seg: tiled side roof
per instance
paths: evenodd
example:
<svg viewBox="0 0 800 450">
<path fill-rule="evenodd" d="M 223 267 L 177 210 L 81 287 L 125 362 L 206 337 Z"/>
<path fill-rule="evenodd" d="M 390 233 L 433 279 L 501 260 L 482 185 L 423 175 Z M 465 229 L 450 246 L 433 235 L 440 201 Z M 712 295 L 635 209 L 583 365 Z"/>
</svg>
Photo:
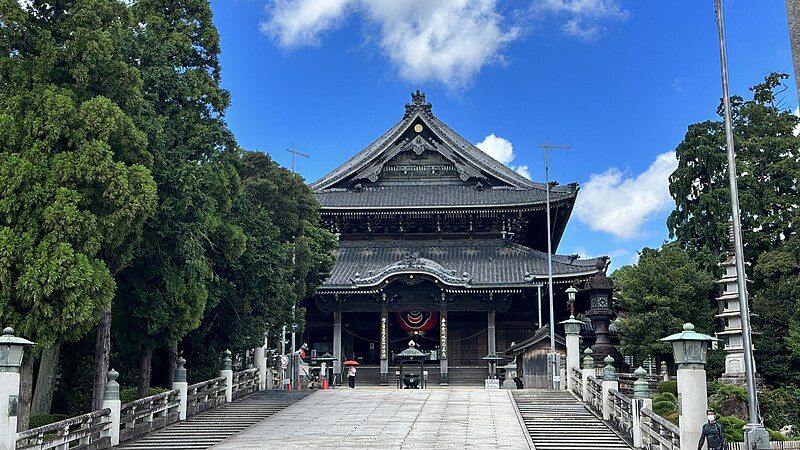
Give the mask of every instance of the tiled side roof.
<svg viewBox="0 0 800 450">
<path fill-rule="evenodd" d="M 393 207 L 486 206 L 537 205 L 545 203 L 545 189 L 499 188 L 476 189 L 475 187 L 459 185 L 419 185 L 417 186 L 386 186 L 368 187 L 358 190 L 331 189 L 316 192 L 315 196 L 323 208 L 352 208 Z M 575 186 L 557 186 L 551 189 L 551 203 L 574 198 L 578 192 Z"/>
<path fill-rule="evenodd" d="M 547 254 L 501 239 L 476 240 L 458 239 L 454 240 L 407 240 L 341 241 L 336 253 L 336 261 L 330 276 L 320 288 L 342 288 L 365 287 L 367 282 L 374 285 L 380 282 L 380 273 L 396 273 L 386 269 L 396 270 L 398 266 L 409 267 L 408 271 L 414 271 L 414 266 L 423 269 L 434 265 L 437 271 L 447 271 L 442 281 L 449 284 L 456 278 L 471 287 L 496 287 L 529 285 L 534 279 L 540 281 L 547 278 Z M 553 277 L 589 276 L 597 272 L 597 259 L 581 260 L 566 256 L 553 255 Z M 403 261 L 408 261 L 407 265 L 403 266 Z"/>
</svg>

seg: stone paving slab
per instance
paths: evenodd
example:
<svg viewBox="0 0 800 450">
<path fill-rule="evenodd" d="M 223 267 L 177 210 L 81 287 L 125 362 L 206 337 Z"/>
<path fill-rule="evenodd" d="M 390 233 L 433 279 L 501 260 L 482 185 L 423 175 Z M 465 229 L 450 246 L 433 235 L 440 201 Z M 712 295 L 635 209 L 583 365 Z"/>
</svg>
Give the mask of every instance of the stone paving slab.
<svg viewBox="0 0 800 450">
<path fill-rule="evenodd" d="M 512 449 L 529 449 L 528 439 L 508 392 L 504 390 L 464 389 L 408 390 L 352 389 L 340 388 L 321 391 L 287 408 L 234 437 L 212 448 L 215 449 L 314 449 L 318 448 L 357 449 L 397 448 L 408 449 L 495 448 Z"/>
</svg>

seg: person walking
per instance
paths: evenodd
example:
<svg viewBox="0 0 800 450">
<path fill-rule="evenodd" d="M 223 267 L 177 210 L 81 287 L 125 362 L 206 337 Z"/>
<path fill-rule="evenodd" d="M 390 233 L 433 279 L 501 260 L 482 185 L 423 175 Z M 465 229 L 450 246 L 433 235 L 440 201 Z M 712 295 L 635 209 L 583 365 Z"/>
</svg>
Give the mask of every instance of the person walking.
<svg viewBox="0 0 800 450">
<path fill-rule="evenodd" d="M 724 450 L 725 446 L 725 432 L 724 428 L 716 419 L 716 414 L 714 410 L 709 409 L 707 412 L 708 423 L 704 424 L 701 433 L 700 440 L 698 446 L 698 450 L 702 450 L 703 444 L 707 442 L 707 450 Z"/>
<path fill-rule="evenodd" d="M 348 380 L 349 386 L 352 390 L 353 389 L 355 388 L 356 368 L 354 365 L 350 365 L 348 369 Z"/>
</svg>

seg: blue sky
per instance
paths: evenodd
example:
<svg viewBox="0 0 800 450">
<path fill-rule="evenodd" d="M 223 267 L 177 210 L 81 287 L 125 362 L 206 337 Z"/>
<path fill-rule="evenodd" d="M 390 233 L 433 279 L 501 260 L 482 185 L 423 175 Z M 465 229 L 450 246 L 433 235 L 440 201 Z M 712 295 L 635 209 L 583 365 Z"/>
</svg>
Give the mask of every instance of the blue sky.
<svg viewBox="0 0 800 450">
<path fill-rule="evenodd" d="M 298 163 L 298 171 L 310 181 L 319 177 L 365 146 L 400 119 L 413 89 L 425 91 L 435 114 L 468 139 L 513 168 L 527 171 L 534 180 L 544 179 L 542 141 L 573 146 L 573 150 L 553 154 L 551 175 L 560 182 L 578 181 L 582 186 L 579 201 L 558 252 L 588 256 L 611 255 L 616 267 L 633 262 L 642 246 L 657 246 L 669 237 L 664 222 L 673 204 L 667 193 L 667 177 L 675 164 L 672 152 L 691 123 L 713 118 L 721 91 L 713 0 L 417 0 L 213 0 L 212 5 L 222 44 L 223 86 L 233 93 L 227 119 L 243 148 L 268 152 L 280 163 L 289 166 L 291 145 L 313 156 Z M 732 94 L 743 94 L 770 71 L 792 72 L 784 1 L 725 1 Z M 793 78 L 786 93 L 786 106 L 794 108 L 797 103 Z"/>
</svg>

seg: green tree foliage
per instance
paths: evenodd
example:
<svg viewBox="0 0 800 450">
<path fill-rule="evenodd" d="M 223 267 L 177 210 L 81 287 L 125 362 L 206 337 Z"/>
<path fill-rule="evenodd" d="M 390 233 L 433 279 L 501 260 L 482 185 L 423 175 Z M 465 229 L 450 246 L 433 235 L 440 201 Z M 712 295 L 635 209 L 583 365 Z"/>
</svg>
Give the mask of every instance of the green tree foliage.
<svg viewBox="0 0 800 450">
<path fill-rule="evenodd" d="M 125 318 L 123 326 L 116 329 L 129 349 L 141 351 L 142 357 L 140 390 L 147 393 L 149 385 L 149 358 L 155 348 L 175 345 L 184 336 L 199 325 L 205 309 L 208 296 L 207 282 L 214 276 L 209 260 L 218 255 L 232 260 L 242 253 L 245 239 L 241 229 L 226 219 L 239 188 L 239 180 L 232 162 L 236 155 L 236 142 L 222 118 L 230 95 L 220 87 L 219 39 L 211 18 L 210 6 L 207 0 L 139 0 L 130 7 L 135 29 L 133 40 L 135 60 L 142 74 L 145 99 L 152 113 L 145 125 L 154 159 L 153 174 L 159 189 L 159 202 L 155 217 L 146 224 L 144 244 L 134 264 L 125 271 L 120 287 L 121 302 L 116 303 L 116 316 Z"/>
<path fill-rule="evenodd" d="M 220 253 L 213 258 L 215 276 L 212 282 L 204 319 L 199 329 L 189 336 L 187 355 L 192 366 L 197 367 L 195 360 L 207 363 L 212 371 L 216 368 L 214 361 L 218 352 L 228 348 L 237 353 L 262 344 L 264 333 L 270 329 L 292 321 L 292 306 L 313 293 L 333 265 L 334 236 L 318 227 L 317 205 L 312 192 L 297 176 L 279 166 L 267 155 L 257 152 L 243 152 L 236 169 L 242 181 L 242 191 L 233 204 L 228 219 L 247 234 L 246 249 L 238 258 L 226 258 Z M 297 311 L 297 318 L 302 318 L 302 311 Z"/>
<path fill-rule="evenodd" d="M 774 386 L 782 386 L 790 384 L 800 387 L 800 348 L 797 344 L 797 330 L 800 323 L 800 237 L 794 234 L 779 248 L 761 255 L 753 270 L 755 282 L 754 287 L 755 297 L 752 303 L 752 311 L 758 315 L 754 317 L 754 329 L 759 332 L 754 337 L 756 363 L 757 371 L 764 376 L 767 383 Z"/>
<path fill-rule="evenodd" d="M 40 348 L 81 338 L 95 323 L 114 295 L 116 269 L 131 262 L 145 219 L 154 212 L 155 186 L 148 167 L 152 164 L 145 135 L 137 126 L 142 101 L 140 73 L 128 65 L 124 55 L 127 19 L 125 5 L 101 0 L 77 0 L 53 4 L 35 0 L 23 6 L 13 0 L 0 2 L 0 148 L 0 249 L 0 321 L 14 325 L 19 333 L 38 342 Z M 24 376 L 22 397 L 26 397 L 31 374 Z"/>
<path fill-rule="evenodd" d="M 635 356 L 640 361 L 652 356 L 662 360 L 670 359 L 671 351 L 669 345 L 657 340 L 681 330 L 684 322 L 693 322 L 699 331 L 711 332 L 714 312 L 713 303 L 717 288 L 714 277 L 703 271 L 677 243 L 667 243 L 660 249 L 643 248 L 637 264 L 620 268 L 612 275 L 618 294 L 621 311 L 621 349 L 624 354 Z"/>
<path fill-rule="evenodd" d="M 796 181 L 800 175 L 800 140 L 793 132 L 800 119 L 780 104 L 780 94 L 787 89 L 781 84 L 789 75 L 773 72 L 761 83 L 751 88 L 752 99 L 746 101 L 738 96 L 731 97 L 738 179 L 746 259 L 754 263 L 761 253 L 776 247 L 796 227 L 798 220 L 794 207 L 800 202 L 800 194 Z M 677 206 L 666 221 L 671 235 L 676 237 L 679 243 L 701 261 L 706 270 L 715 271 L 718 257 L 725 252 L 728 245 L 727 225 L 731 212 L 724 125 L 721 121 L 706 121 L 690 125 L 684 139 L 676 149 L 678 168 L 670 177 L 670 192 Z"/>
</svg>

